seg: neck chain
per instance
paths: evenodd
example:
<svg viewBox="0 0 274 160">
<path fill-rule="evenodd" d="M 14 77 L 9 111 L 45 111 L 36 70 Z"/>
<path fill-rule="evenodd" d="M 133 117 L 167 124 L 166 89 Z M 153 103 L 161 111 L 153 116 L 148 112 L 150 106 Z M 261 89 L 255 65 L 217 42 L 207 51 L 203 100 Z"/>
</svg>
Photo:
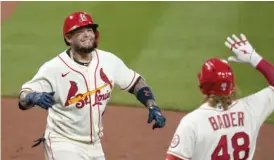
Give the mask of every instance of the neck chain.
<svg viewBox="0 0 274 160">
<path fill-rule="evenodd" d="M 77 63 L 84 66 L 88 66 L 89 65 L 91 61 L 89 62 L 81 62 L 75 59 L 73 55 L 70 51 L 72 50 L 70 49 L 67 50 L 67 55 L 71 58 Z"/>
</svg>

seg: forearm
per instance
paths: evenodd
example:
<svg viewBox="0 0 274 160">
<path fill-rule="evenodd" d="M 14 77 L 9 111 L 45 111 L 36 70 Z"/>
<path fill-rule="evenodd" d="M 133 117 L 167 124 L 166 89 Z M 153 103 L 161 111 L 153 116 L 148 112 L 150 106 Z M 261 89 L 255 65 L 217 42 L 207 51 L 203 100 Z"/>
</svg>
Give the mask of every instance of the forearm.
<svg viewBox="0 0 274 160">
<path fill-rule="evenodd" d="M 32 91 L 22 91 L 19 96 L 19 104 L 18 104 L 20 109 L 22 110 L 26 110 L 31 108 L 34 106 L 30 104 L 29 103 L 26 99 L 26 96 L 30 93 L 32 93 Z"/>
<path fill-rule="evenodd" d="M 256 67 L 256 69 L 262 73 L 267 80 L 270 85 L 274 86 L 274 66 L 270 63 L 263 59 L 262 59 Z"/>
<path fill-rule="evenodd" d="M 140 94 L 144 94 L 144 96 L 149 95 L 153 95 L 153 94 L 149 92 L 151 92 L 150 88 L 148 91 L 147 89 L 143 90 L 141 90 L 145 88 L 149 88 L 149 87 L 146 83 L 144 79 L 140 77 L 136 82 L 133 87 L 128 91 L 133 94 L 138 98 L 136 99 L 141 99 L 137 97 L 140 97 Z M 144 105 L 147 107 L 149 107 L 153 105 L 156 105 L 154 98 L 150 98 L 152 99 L 148 99 L 145 103 Z M 142 102 L 139 100 L 142 104 L 144 102 Z"/>
</svg>

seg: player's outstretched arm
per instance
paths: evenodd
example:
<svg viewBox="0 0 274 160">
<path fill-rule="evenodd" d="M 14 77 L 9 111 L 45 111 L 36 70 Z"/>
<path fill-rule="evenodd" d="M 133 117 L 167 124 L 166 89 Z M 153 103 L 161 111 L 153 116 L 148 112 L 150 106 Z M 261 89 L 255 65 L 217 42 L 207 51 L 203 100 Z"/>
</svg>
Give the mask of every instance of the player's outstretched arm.
<svg viewBox="0 0 274 160">
<path fill-rule="evenodd" d="M 155 120 L 155 124 L 153 125 L 153 129 L 158 128 L 163 128 L 165 125 L 166 118 L 162 115 L 160 108 L 156 105 L 155 101 L 154 96 L 151 90 L 142 77 L 138 78 L 140 79 L 137 79 L 135 84 L 133 85 L 129 91 L 129 93 L 134 94 L 139 101 L 146 106 L 149 110 L 149 114 L 148 123 L 150 123 L 154 120 Z"/>
<path fill-rule="evenodd" d="M 22 110 L 26 110 L 31 108 L 36 105 L 40 106 L 42 108 L 47 110 L 50 106 L 51 108 L 54 103 L 54 97 L 53 99 L 54 92 L 46 93 L 48 92 L 34 92 L 30 91 L 26 90 L 28 91 L 22 91 L 19 96 L 19 108 Z"/>
<path fill-rule="evenodd" d="M 240 38 L 233 34 L 231 37 L 227 37 L 225 44 L 235 55 L 228 58 L 228 61 L 231 61 L 241 63 L 248 63 L 250 64 L 263 74 L 266 79 L 271 86 L 274 86 L 274 66 L 270 63 L 268 62 L 259 55 L 252 46 L 249 42 L 244 34 L 240 34 Z"/>
<path fill-rule="evenodd" d="M 273 86 L 274 86 L 274 66 L 270 63 L 267 61 L 263 59 L 262 59 L 256 67 L 256 69 L 262 73 L 267 80 L 270 85 Z"/>
</svg>

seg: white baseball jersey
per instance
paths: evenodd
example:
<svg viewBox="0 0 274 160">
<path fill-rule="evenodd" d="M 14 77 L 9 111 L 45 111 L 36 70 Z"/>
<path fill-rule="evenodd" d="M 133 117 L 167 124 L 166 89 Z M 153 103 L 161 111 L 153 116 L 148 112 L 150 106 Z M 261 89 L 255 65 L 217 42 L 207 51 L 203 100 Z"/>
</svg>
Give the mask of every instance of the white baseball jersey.
<svg viewBox="0 0 274 160">
<path fill-rule="evenodd" d="M 269 86 L 256 93 L 236 101 L 231 105 L 227 111 L 222 111 L 222 108 L 212 108 L 206 103 L 201 106 L 197 109 L 182 118 L 174 135 L 167 153 L 185 160 L 252 160 L 255 151 L 256 141 L 260 127 L 266 119 L 274 110 L 274 90 L 272 86 Z"/>
<path fill-rule="evenodd" d="M 80 65 L 70 58 L 65 51 L 43 65 L 33 79 L 29 81 L 22 86 L 22 90 L 30 90 L 40 92 L 55 92 L 54 97 L 56 104 L 48 110 L 47 125 L 47 129 L 51 131 L 74 140 L 88 142 L 96 142 L 103 134 L 102 117 L 114 86 L 117 85 L 123 90 L 129 90 L 133 85 L 140 75 L 127 67 L 118 57 L 111 53 L 96 49 L 96 50 L 92 52 L 92 60 L 88 67 Z"/>
</svg>

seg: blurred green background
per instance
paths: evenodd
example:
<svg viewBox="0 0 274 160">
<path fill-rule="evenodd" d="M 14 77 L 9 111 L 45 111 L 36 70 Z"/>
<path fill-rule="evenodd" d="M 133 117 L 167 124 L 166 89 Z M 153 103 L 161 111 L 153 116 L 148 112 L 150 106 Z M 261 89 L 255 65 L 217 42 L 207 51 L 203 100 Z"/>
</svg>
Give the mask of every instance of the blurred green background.
<svg viewBox="0 0 274 160">
<path fill-rule="evenodd" d="M 270 61 L 274 63 L 274 44 L 274 2 L 25 2 L 19 3 L 14 13 L 2 26 L 2 96 L 17 96 L 22 84 L 33 76 L 41 65 L 66 49 L 62 35 L 62 28 L 65 17 L 69 14 L 76 11 L 85 11 L 91 14 L 97 24 L 99 22 L 100 38 L 99 48 L 116 54 L 131 68 L 143 75 L 154 91 L 158 105 L 163 108 L 184 111 L 191 111 L 201 104 L 202 97 L 197 86 L 197 74 L 203 62 L 207 59 L 213 57 L 227 58 L 231 53 L 224 45 L 225 38 L 233 33 L 237 34 L 242 33 L 246 34 L 250 41 L 261 55 Z M 256 92 L 268 84 L 262 75 L 248 65 L 236 64 L 231 64 L 235 72 L 238 91 L 240 97 Z M 112 95 L 111 103 L 137 106 L 141 106 L 134 96 L 116 89 Z M 274 115 L 272 115 L 267 122 L 274 122 Z"/>
</svg>

